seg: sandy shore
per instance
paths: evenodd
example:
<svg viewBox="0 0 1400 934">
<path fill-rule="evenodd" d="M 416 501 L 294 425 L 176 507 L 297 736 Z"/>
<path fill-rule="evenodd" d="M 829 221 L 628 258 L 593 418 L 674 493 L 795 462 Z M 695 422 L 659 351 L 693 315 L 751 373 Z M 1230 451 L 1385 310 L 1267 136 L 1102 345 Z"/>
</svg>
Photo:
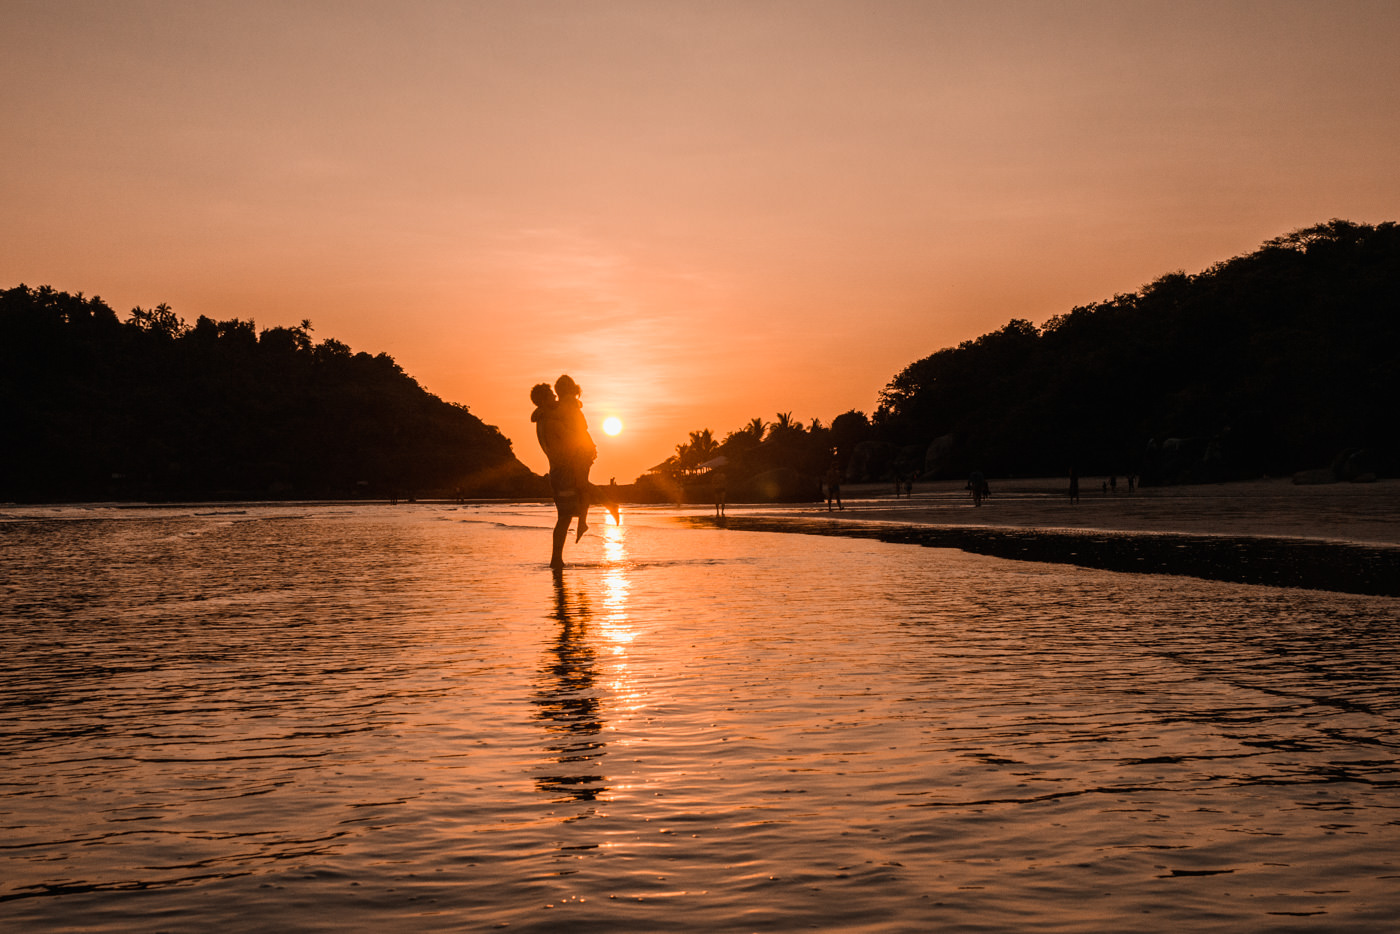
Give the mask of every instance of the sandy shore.
<svg viewBox="0 0 1400 934">
<path fill-rule="evenodd" d="M 975 508 L 960 483 L 918 484 L 912 497 L 895 497 L 891 487 L 856 487 L 845 490 L 845 510 L 829 511 L 824 507 L 733 507 L 724 521 L 728 529 L 842 535 L 966 550 L 1000 557 L 1067 563 L 1118 571 L 1176 574 L 1240 582 L 1400 597 L 1400 481 L 1299 487 L 1284 479 L 1142 490 L 1129 494 L 1120 478 L 1117 492 L 1102 492 L 1102 478 L 1085 479 L 1079 504 L 1070 504 L 1061 480 L 993 481 L 991 497 Z"/>
</svg>

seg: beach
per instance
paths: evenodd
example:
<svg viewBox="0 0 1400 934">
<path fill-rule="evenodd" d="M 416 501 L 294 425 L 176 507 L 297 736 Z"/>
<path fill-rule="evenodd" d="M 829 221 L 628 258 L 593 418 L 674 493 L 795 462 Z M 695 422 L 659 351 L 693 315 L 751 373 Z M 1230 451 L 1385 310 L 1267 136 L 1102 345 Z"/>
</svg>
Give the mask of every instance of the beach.
<svg viewBox="0 0 1400 934">
<path fill-rule="evenodd" d="M 993 481 L 991 494 L 979 508 L 959 481 L 917 484 L 912 496 L 895 496 L 890 485 L 860 485 L 843 489 L 844 510 L 829 510 L 825 504 L 802 507 L 736 506 L 728 510 L 723 525 L 732 530 L 836 535 L 964 550 L 973 553 L 1129 572 L 1182 575 L 1226 581 L 1400 597 L 1400 480 L 1360 484 L 1295 485 L 1286 479 L 1128 490 L 1125 479 L 1106 491 L 1107 478 L 1085 478 L 1079 503 L 1070 503 L 1066 483 L 1047 479 Z M 714 517 L 700 517 L 697 524 L 716 524 Z"/>
</svg>

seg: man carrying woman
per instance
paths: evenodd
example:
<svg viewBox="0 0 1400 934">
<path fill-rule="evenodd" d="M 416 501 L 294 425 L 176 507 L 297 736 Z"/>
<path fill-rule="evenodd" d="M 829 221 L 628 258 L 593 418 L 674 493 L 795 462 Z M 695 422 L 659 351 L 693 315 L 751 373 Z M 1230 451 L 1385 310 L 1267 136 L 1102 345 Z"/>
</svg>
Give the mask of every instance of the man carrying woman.
<svg viewBox="0 0 1400 934">
<path fill-rule="evenodd" d="M 562 375 L 553 388 L 544 383 L 533 386 L 530 396 L 536 407 L 530 419 L 536 424 L 537 438 L 550 464 L 549 476 L 557 513 L 550 566 L 557 569 L 563 566 L 563 547 L 572 518 L 579 518 L 576 542 L 588 528 L 587 511 L 591 503 L 602 502 L 620 524 L 620 513 L 616 503 L 601 495 L 601 489 L 590 482 L 588 477 L 597 452 L 581 408 L 581 389 L 570 376 Z"/>
</svg>

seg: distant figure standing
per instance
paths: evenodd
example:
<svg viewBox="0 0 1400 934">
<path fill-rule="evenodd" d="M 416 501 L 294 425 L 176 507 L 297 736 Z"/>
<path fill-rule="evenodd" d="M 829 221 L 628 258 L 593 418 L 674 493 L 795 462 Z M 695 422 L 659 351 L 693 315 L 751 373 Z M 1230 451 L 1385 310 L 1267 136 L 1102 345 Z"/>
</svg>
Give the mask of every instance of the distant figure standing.
<svg viewBox="0 0 1400 934">
<path fill-rule="evenodd" d="M 825 481 L 826 487 L 826 499 L 828 507 L 828 511 L 832 511 L 833 500 L 837 509 L 844 509 L 841 499 L 840 492 L 841 471 L 838 465 L 833 463 L 827 473 Z"/>
<path fill-rule="evenodd" d="M 1069 496 L 1071 504 L 1078 504 L 1080 495 L 1079 484 L 1079 478 L 1076 469 L 1072 467 L 1069 476 Z"/>
<path fill-rule="evenodd" d="M 723 470 L 716 469 L 711 472 L 711 481 L 714 500 L 716 517 L 724 517 L 727 503 L 727 495 L 726 476 Z"/>
<path fill-rule="evenodd" d="M 913 479 L 907 479 L 904 485 L 904 489 L 906 497 L 912 497 L 913 483 Z"/>
<path fill-rule="evenodd" d="M 980 507 L 984 498 L 989 492 L 989 486 L 983 473 L 979 470 L 975 470 L 971 472 L 967 486 L 970 491 L 973 498 L 974 506 Z"/>
</svg>

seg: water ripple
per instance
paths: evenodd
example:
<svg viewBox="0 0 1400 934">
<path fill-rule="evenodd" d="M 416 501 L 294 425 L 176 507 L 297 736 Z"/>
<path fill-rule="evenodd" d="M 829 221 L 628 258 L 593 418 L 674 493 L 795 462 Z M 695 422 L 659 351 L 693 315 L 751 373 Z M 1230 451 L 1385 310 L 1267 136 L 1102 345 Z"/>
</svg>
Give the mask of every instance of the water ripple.
<svg viewBox="0 0 1400 934">
<path fill-rule="evenodd" d="M 529 507 L 459 509 L 252 507 L 223 510 L 57 510 L 0 522 L 0 758 L 0 920 L 23 927 L 121 931 L 150 925 L 232 931 L 496 927 L 530 931 L 845 930 L 1372 930 L 1400 914 L 1400 804 L 1398 615 L 1396 600 L 1082 570 L 876 542 L 677 528 L 639 515 L 570 546 L 574 565 L 557 577 L 542 566 L 551 511 Z"/>
</svg>

